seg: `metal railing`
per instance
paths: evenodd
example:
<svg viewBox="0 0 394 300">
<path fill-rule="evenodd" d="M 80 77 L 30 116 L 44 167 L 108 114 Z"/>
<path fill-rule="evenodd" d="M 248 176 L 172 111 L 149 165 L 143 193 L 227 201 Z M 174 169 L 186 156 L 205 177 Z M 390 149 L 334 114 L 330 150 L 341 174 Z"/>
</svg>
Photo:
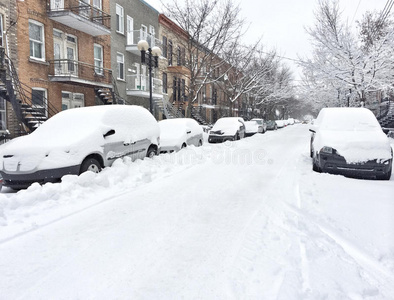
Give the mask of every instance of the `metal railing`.
<svg viewBox="0 0 394 300">
<path fill-rule="evenodd" d="M 47 13 L 56 12 L 65 12 L 69 11 L 90 21 L 101 25 L 109 29 L 111 28 L 110 20 L 111 18 L 110 14 L 107 13 L 98 8 L 91 5 L 80 0 L 65 0 L 63 1 L 47 0 Z"/>
<path fill-rule="evenodd" d="M 108 84 L 112 84 L 112 70 L 99 67 L 93 65 L 78 61 L 65 59 L 58 59 L 49 61 L 49 75 L 55 76 L 59 76 L 73 77 L 89 81 L 95 84 L 99 83 Z"/>
<path fill-rule="evenodd" d="M 144 91 L 149 92 L 149 76 L 141 75 L 127 75 L 127 80 L 126 87 L 127 91 Z M 152 78 L 152 92 L 158 94 L 162 94 L 162 81 L 156 78 Z"/>
<path fill-rule="evenodd" d="M 127 45 L 137 45 L 140 40 L 146 40 L 151 48 L 155 46 L 162 48 L 162 42 L 153 35 L 146 32 L 141 29 L 139 30 L 135 30 L 127 31 Z"/>
</svg>

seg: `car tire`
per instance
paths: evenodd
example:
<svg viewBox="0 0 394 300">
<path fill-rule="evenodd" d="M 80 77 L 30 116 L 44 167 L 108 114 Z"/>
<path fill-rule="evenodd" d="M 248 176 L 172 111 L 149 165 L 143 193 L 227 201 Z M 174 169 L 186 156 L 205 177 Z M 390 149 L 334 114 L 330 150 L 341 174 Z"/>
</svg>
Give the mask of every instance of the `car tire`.
<svg viewBox="0 0 394 300">
<path fill-rule="evenodd" d="M 184 143 L 181 145 L 181 149 L 186 148 L 187 147 L 186 143 Z"/>
<path fill-rule="evenodd" d="M 152 158 L 158 154 L 156 148 L 151 146 L 150 146 L 147 152 L 146 157 L 151 158 Z"/>
<path fill-rule="evenodd" d="M 277 130 L 277 126 L 275 124 L 274 130 Z"/>
<path fill-rule="evenodd" d="M 100 172 L 102 168 L 99 162 L 94 158 L 86 158 L 82 163 L 80 169 L 80 174 L 81 174 L 87 171 L 91 171 L 95 173 L 99 173 Z"/>
<path fill-rule="evenodd" d="M 198 147 L 202 146 L 203 144 L 202 140 L 199 140 L 198 145 Z"/>
<path fill-rule="evenodd" d="M 235 137 L 235 140 L 240 140 L 240 137 L 238 131 Z"/>
</svg>

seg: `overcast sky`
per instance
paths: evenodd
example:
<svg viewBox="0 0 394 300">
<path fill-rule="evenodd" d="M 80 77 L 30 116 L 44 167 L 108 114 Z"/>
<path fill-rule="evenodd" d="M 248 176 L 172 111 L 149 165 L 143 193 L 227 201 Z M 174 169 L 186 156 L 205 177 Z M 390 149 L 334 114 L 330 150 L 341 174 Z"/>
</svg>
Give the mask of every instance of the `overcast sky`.
<svg viewBox="0 0 394 300">
<path fill-rule="evenodd" d="M 245 36 L 246 41 L 252 43 L 256 41 L 259 37 L 263 37 L 263 44 L 269 49 L 275 48 L 280 56 L 292 59 L 297 59 L 298 55 L 302 57 L 308 56 L 311 50 L 309 38 L 305 31 L 305 26 L 312 26 L 314 23 L 314 12 L 317 6 L 318 0 L 259 0 L 233 0 L 241 5 L 242 14 L 249 24 L 249 29 Z M 387 0 L 340 0 L 340 5 L 344 17 L 348 20 L 349 24 L 355 25 L 355 21 L 359 19 L 368 10 L 374 10 L 381 11 L 385 7 Z M 144 0 L 161 12 L 162 12 L 160 0 Z M 290 59 L 285 61 L 294 68 L 297 79 L 299 76 L 298 71 Z M 164 4 L 172 0 L 163 0 Z"/>
</svg>

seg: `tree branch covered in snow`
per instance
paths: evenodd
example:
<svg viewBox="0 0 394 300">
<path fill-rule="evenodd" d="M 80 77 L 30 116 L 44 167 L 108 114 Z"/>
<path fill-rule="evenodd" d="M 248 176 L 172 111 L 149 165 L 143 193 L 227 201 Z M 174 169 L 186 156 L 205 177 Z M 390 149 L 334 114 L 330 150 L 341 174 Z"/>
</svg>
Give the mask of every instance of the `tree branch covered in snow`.
<svg viewBox="0 0 394 300">
<path fill-rule="evenodd" d="M 332 105 L 338 102 L 338 98 L 347 100 L 351 105 L 355 105 L 359 101 L 366 101 L 366 93 L 392 88 L 392 79 L 394 66 L 392 44 L 394 30 L 390 21 L 381 18 L 381 14 L 366 13 L 361 22 L 358 23 L 359 35 L 355 34 L 350 27 L 342 18 L 339 5 L 337 0 L 320 0 L 318 9 L 315 14 L 316 20 L 315 26 L 307 29 L 308 34 L 312 37 L 314 50 L 312 58 L 304 60 L 301 64 L 304 69 L 305 88 L 312 92 L 317 90 L 326 93 L 331 93 L 331 100 L 326 105 Z"/>
</svg>

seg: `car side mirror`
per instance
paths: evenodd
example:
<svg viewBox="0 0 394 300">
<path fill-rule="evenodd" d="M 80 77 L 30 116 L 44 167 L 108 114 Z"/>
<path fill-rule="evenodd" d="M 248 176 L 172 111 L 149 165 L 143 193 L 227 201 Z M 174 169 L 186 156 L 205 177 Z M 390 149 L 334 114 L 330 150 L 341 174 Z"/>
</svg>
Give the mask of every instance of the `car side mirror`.
<svg viewBox="0 0 394 300">
<path fill-rule="evenodd" d="M 107 137 L 115 134 L 115 130 L 112 129 L 110 130 L 102 136 L 104 137 L 105 139 Z"/>
<path fill-rule="evenodd" d="M 185 133 L 190 134 L 191 132 L 191 130 L 189 130 Z"/>
</svg>

